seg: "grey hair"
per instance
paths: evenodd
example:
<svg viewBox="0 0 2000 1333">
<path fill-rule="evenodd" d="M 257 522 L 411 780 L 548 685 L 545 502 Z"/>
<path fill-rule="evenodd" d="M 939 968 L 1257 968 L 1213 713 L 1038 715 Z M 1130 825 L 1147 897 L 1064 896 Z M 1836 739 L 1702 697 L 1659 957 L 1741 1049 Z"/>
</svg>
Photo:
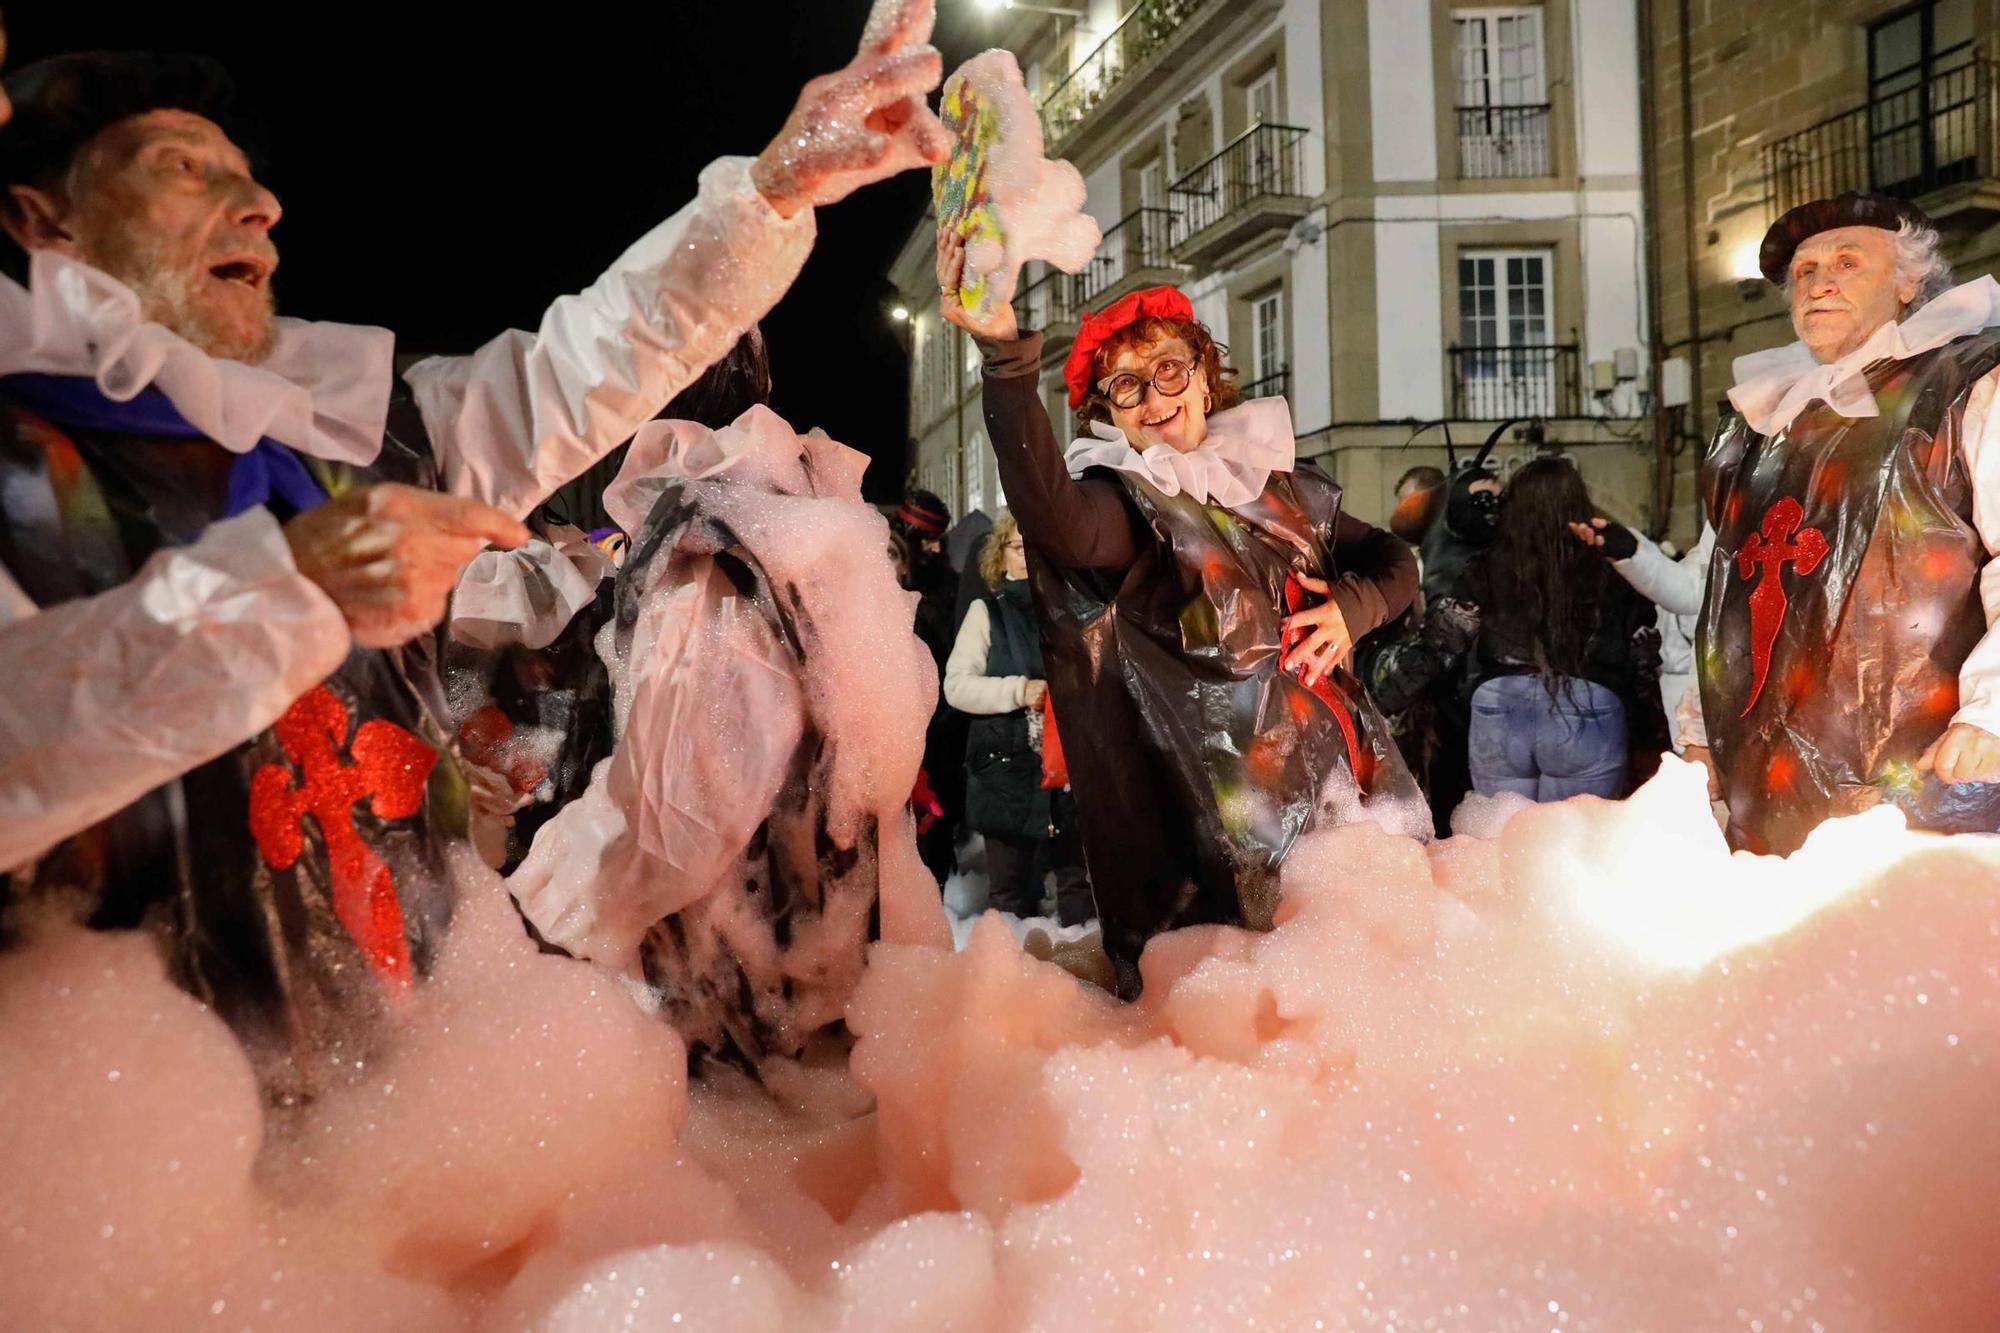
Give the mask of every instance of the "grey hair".
<svg viewBox="0 0 2000 1333">
<path fill-rule="evenodd" d="M 1954 281 L 1952 265 L 1942 252 L 1939 233 L 1932 227 L 1906 218 L 1900 222 L 1893 239 L 1895 258 L 1895 279 L 1899 285 L 1914 278 L 1918 283 L 1915 294 L 1902 312 L 1906 316 L 1952 288 Z M 1788 267 L 1781 289 L 1788 303 L 1792 300 L 1794 284 Z"/>
<path fill-rule="evenodd" d="M 1906 219 L 1900 223 L 1894 239 L 1896 260 L 1896 278 L 1899 284 L 1913 278 L 1918 280 L 1917 290 L 1905 309 L 1912 313 L 1954 286 L 1952 264 L 1942 253 L 1939 234 L 1933 227 Z"/>
</svg>

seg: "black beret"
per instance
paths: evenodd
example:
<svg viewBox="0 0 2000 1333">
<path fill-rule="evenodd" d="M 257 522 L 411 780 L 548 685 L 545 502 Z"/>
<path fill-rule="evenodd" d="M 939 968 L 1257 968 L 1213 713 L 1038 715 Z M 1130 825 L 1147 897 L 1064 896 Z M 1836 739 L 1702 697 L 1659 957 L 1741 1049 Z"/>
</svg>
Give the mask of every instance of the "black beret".
<svg viewBox="0 0 2000 1333">
<path fill-rule="evenodd" d="M 78 150 L 98 133 L 118 121 L 153 110 L 166 109 L 189 111 L 214 121 L 247 153 L 253 151 L 236 111 L 235 86 L 219 63 L 204 57 L 177 54 L 96 51 L 67 54 L 34 62 L 6 75 L 5 88 L 14 108 L 13 120 L 0 130 L 0 185 L 23 184 L 46 185 L 66 172 Z"/>
<path fill-rule="evenodd" d="M 1933 224 L 1922 211 L 1906 201 L 1874 193 L 1851 191 L 1829 198 L 1815 200 L 1787 211 L 1769 228 L 1760 248 L 1759 261 L 1761 272 L 1773 285 L 1782 285 L 1797 247 L 1812 236 L 1833 229 L 1851 226 L 1869 226 L 1896 232 L 1905 221 L 1927 227 Z"/>
</svg>

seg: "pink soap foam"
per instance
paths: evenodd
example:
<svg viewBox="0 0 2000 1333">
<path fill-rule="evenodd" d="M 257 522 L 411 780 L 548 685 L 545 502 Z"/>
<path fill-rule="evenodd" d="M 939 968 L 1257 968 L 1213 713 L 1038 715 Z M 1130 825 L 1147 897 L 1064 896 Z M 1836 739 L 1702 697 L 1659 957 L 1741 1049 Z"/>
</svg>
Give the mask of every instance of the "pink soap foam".
<svg viewBox="0 0 2000 1333">
<path fill-rule="evenodd" d="M 2000 1310 L 2000 856 L 1990 839 L 1909 835 L 1889 810 L 1827 825 L 1788 862 L 1726 853 L 1692 768 L 1672 763 L 1632 801 L 1533 807 L 1430 849 L 1363 824 L 1305 838 L 1287 864 L 1280 924 L 1265 936 L 1213 927 L 1160 937 L 1144 956 L 1145 998 L 1125 1007 L 1024 953 L 999 921 L 982 921 L 961 954 L 936 938 L 879 944 L 847 1017 L 857 1045 L 768 1066 L 763 1087 L 730 1070 L 687 1085 L 680 1041 L 608 971 L 534 950 L 490 872 L 462 857 L 464 902 L 441 963 L 390 1049 L 312 1105 L 267 1113 L 228 1030 L 167 980 L 142 937 L 58 931 L 0 959 L 0 1324 L 33 1329 L 1236 1329 L 1992 1329 Z"/>
</svg>

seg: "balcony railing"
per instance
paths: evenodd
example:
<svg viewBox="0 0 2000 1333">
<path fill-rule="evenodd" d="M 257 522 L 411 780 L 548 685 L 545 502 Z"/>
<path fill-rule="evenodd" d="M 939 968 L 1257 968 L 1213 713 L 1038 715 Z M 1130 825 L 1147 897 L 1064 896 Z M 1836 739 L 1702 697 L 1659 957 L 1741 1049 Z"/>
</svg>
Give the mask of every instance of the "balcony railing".
<svg viewBox="0 0 2000 1333">
<path fill-rule="evenodd" d="M 1239 391 L 1243 400 L 1271 397 L 1289 397 L 1291 385 L 1291 373 L 1289 367 L 1282 367 L 1259 379 L 1241 384 Z"/>
<path fill-rule="evenodd" d="M 1139 0 L 1099 45 L 1081 59 L 1043 101 L 1039 113 L 1046 142 L 1052 147 L 1067 136 L 1125 77 L 1129 71 L 1166 45 L 1176 30 L 1200 8 L 1220 0 Z"/>
<path fill-rule="evenodd" d="M 1975 180 L 1990 180 L 2000 174 L 1995 133 L 1995 62 L 1966 55 L 1965 61 L 1907 89 L 1884 95 L 1767 146 L 1764 154 L 1774 216 L 1805 202 L 1851 190 L 1868 190 L 1909 199 Z"/>
<path fill-rule="evenodd" d="M 1549 105 L 1521 105 L 1517 106 L 1463 107 L 1457 108 L 1459 176 L 1464 179 L 1521 178 L 1553 175 Z"/>
<path fill-rule="evenodd" d="M 1170 190 L 1180 221 L 1182 240 L 1198 237 L 1218 224 L 1243 214 L 1260 201 L 1304 198 L 1303 148 L 1308 133 L 1304 128 L 1260 123 L 1247 130 L 1223 150 L 1176 181 Z"/>
<path fill-rule="evenodd" d="M 1178 219 L 1171 210 L 1160 208 L 1140 208 L 1106 231 L 1094 259 L 1078 278 L 1080 304 L 1088 304 L 1140 272 L 1173 269 L 1173 249 L 1177 236 Z"/>
<path fill-rule="evenodd" d="M 1170 209 L 1144 208 L 1135 211 L 1106 231 L 1094 256 L 1080 274 L 1072 276 L 1053 270 L 1017 292 L 1014 304 L 1018 320 L 1024 328 L 1049 329 L 1080 321 L 1085 310 L 1122 294 L 1121 290 L 1142 280 L 1169 281 L 1176 270 L 1173 252 L 1178 236 L 1179 219 Z"/>
<path fill-rule="evenodd" d="M 1075 303 L 1075 278 L 1051 268 L 1038 280 L 1018 290 L 1013 303 L 1020 328 L 1045 331 L 1058 326 L 1075 323 L 1080 319 L 1081 312 Z"/>
<path fill-rule="evenodd" d="M 1502 421 L 1518 417 L 1580 416 L 1579 348 L 1575 345 L 1529 345 L 1504 347 L 1450 347 L 1447 356 L 1451 376 L 1454 419 L 1476 421 Z"/>
</svg>

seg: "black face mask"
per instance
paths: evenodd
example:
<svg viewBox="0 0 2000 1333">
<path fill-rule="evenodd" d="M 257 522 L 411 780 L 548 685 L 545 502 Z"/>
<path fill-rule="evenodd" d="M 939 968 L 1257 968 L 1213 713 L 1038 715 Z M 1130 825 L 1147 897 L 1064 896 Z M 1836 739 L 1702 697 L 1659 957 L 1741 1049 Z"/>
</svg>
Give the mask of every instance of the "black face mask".
<svg viewBox="0 0 2000 1333">
<path fill-rule="evenodd" d="M 1496 491 L 1472 491 L 1472 483 L 1493 478 L 1492 474 L 1480 469 L 1468 469 L 1452 482 L 1446 509 L 1446 520 L 1455 535 L 1475 545 L 1486 545 L 1492 541 L 1497 524 L 1500 497 Z"/>
</svg>

